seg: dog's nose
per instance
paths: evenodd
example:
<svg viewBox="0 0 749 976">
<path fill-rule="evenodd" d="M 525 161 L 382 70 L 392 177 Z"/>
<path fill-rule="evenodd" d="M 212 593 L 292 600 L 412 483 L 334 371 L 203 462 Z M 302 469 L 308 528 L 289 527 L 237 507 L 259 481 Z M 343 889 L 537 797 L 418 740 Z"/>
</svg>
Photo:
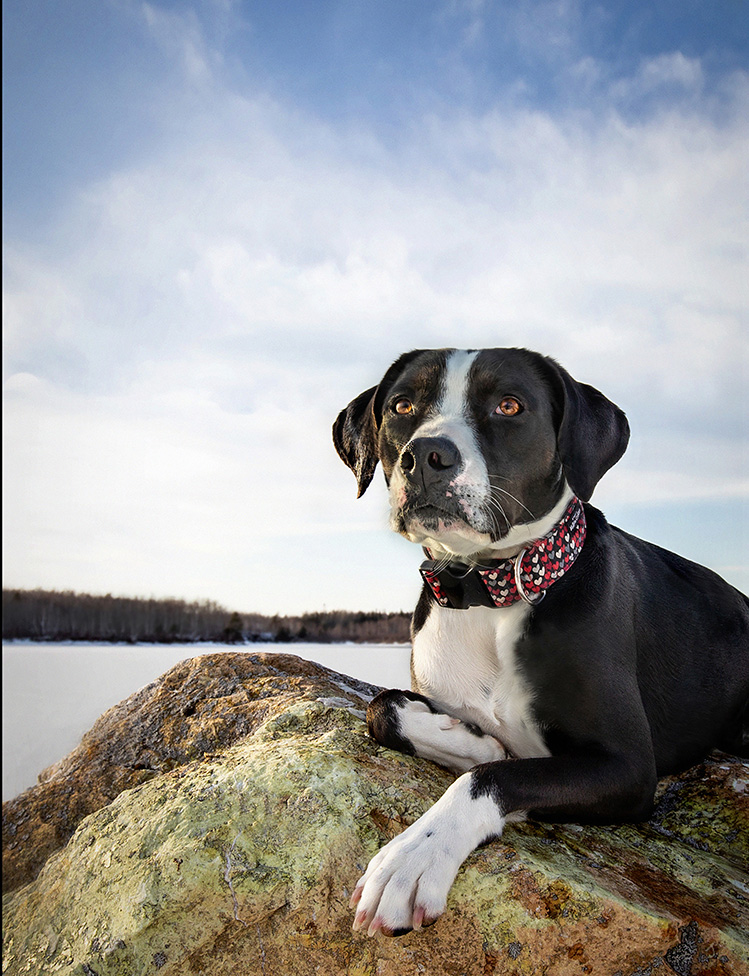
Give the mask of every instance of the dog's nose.
<svg viewBox="0 0 749 976">
<path fill-rule="evenodd" d="M 452 470 L 458 466 L 461 460 L 459 451 L 453 442 L 443 437 L 423 437 L 412 440 L 406 447 L 401 455 L 400 464 L 405 477 L 410 481 L 421 483 L 428 486 L 442 480 L 447 476 L 452 476 Z"/>
</svg>

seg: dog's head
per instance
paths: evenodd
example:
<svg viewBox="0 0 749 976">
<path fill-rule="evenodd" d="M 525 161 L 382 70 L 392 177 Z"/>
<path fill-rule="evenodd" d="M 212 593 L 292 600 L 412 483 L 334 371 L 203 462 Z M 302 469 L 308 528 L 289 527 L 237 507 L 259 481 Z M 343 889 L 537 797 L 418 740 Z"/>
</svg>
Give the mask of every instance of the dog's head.
<svg viewBox="0 0 749 976">
<path fill-rule="evenodd" d="M 392 528 L 415 542 L 466 558 L 487 550 L 502 550 L 538 536 L 546 517 L 560 509 L 573 493 L 587 502 L 600 478 L 625 453 L 630 431 L 624 413 L 594 388 L 576 381 L 552 359 L 523 349 L 451 350 L 415 350 L 400 357 L 388 370 L 380 383 L 354 399 L 339 415 L 333 427 L 334 442 L 341 459 L 355 472 L 361 496 L 370 483 L 379 460 L 389 487 Z"/>
</svg>

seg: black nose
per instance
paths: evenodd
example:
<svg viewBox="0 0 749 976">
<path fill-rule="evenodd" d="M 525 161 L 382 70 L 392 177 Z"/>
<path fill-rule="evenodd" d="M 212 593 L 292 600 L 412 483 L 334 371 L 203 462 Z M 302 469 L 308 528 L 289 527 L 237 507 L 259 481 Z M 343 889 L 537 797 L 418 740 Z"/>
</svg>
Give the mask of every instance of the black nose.
<svg viewBox="0 0 749 976">
<path fill-rule="evenodd" d="M 401 468 L 407 480 L 428 486 L 451 477 L 461 460 L 459 451 L 453 442 L 443 437 L 423 437 L 412 440 L 403 451 L 400 461 Z"/>
</svg>

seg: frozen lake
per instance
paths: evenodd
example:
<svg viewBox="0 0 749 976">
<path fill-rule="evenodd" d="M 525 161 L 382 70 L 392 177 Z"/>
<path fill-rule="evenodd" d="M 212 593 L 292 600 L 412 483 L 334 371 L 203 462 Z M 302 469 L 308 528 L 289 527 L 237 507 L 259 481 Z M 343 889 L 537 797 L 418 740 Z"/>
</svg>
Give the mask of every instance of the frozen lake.
<svg viewBox="0 0 749 976">
<path fill-rule="evenodd" d="M 391 687 L 410 688 L 408 645 L 316 644 L 252 644 L 229 647 L 225 644 L 135 645 L 18 642 L 2 645 L 3 748 L 2 799 L 6 800 L 36 783 L 38 772 L 71 752 L 83 734 L 105 710 L 149 683 L 183 659 L 208 653 L 241 651 L 246 652 L 290 653 L 371 683 Z"/>
</svg>

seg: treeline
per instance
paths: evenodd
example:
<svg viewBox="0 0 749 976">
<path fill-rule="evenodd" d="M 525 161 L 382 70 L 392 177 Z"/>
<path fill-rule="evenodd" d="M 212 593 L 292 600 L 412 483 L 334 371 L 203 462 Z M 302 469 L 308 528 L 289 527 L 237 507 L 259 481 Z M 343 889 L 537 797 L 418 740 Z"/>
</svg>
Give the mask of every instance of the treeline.
<svg viewBox="0 0 749 976">
<path fill-rule="evenodd" d="M 2 590 L 2 637 L 7 640 L 17 639 L 171 643 L 178 642 L 211 641 L 234 643 L 265 641 L 287 642 L 302 641 L 321 643 L 346 641 L 365 642 L 404 642 L 409 640 L 409 615 L 404 613 L 357 612 L 336 611 L 311 613 L 295 616 L 244 614 L 229 610 L 210 600 L 189 602 L 175 599 L 150 599 L 82 594 L 70 591 L 35 590 Z"/>
</svg>

